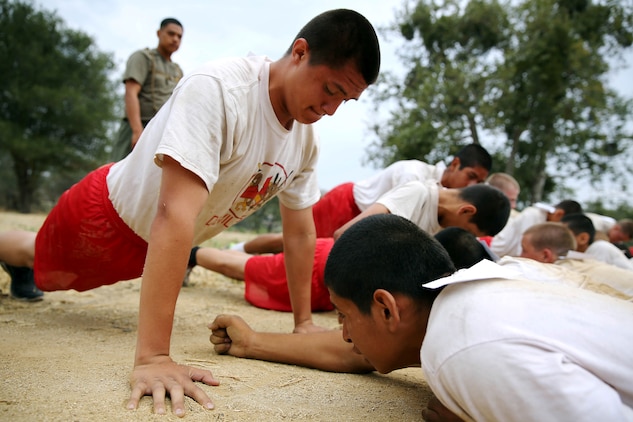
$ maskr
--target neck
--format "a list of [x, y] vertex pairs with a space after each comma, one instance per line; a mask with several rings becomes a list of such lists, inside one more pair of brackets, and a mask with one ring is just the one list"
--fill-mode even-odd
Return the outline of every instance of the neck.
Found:
[[450, 207], [454, 200], [456, 192], [452, 189], [440, 188], [438, 190], [438, 210], [437, 214], [438, 218], [438, 222], [441, 222], [442, 218]]
[[157, 50], [159, 53], [165, 60], [170, 61], [171, 61], [170, 56], [171, 58], [171, 53], [167, 51], [163, 48], [160, 45], [159, 47], [158, 45]]
[[284, 101], [283, 81], [281, 80], [279, 75], [282, 75], [287, 71], [283, 68], [285, 64], [284, 58], [270, 64], [268, 90], [271, 103], [275, 114], [280, 124], [288, 130], [291, 130], [294, 120], [290, 114]]

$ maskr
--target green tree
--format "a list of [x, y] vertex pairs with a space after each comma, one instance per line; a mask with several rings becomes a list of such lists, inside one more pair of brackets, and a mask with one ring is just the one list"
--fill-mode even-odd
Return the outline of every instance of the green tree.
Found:
[[64, 175], [74, 175], [90, 170], [105, 160], [105, 150], [114, 117], [114, 108], [117, 97], [115, 86], [108, 76], [114, 68], [112, 56], [98, 51], [92, 38], [83, 33], [67, 29], [61, 19], [52, 12], [36, 9], [31, 2], [0, 0], [0, 74], [4, 76], [0, 80], [0, 153], [10, 158], [17, 185], [16, 201], [19, 212], [29, 212], [38, 189], [47, 175], [53, 174], [58, 178]]
[[495, 0], [447, 1], [420, 0], [405, 3], [390, 29], [404, 38], [400, 56], [408, 71], [403, 79], [387, 73], [372, 91], [377, 111], [391, 105], [387, 122], [378, 122], [373, 129], [378, 139], [369, 150], [369, 159], [382, 165], [401, 159], [416, 158], [431, 161], [443, 158], [469, 142], [481, 143], [495, 155], [496, 171], [504, 171], [515, 176], [522, 186], [521, 199], [523, 203], [541, 200], [558, 188], [565, 177], [593, 180], [608, 174], [619, 180], [631, 179], [630, 166], [623, 168], [609, 165], [613, 159], [633, 150], [633, 140], [625, 125], [633, 109], [633, 101], [620, 97], [604, 83], [610, 59], [618, 56], [633, 43], [633, 9], [630, 1], [552, 0], [527, 0], [504, 3]]

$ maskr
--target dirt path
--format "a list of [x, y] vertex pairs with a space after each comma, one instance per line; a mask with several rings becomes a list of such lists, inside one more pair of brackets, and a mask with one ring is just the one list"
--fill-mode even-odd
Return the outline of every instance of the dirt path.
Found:
[[[46, 293], [43, 302], [23, 303], [9, 298], [9, 277], [0, 270], [0, 360], [0, 420], [7, 421], [134, 421], [182, 420], [172, 415], [160, 416], [152, 414], [151, 398], [144, 398], [138, 410], [131, 412], [123, 408], [129, 393], [128, 377], [134, 353], [140, 280], [128, 281], [82, 293], [73, 291]], [[372, 374], [367, 375], [335, 374], [286, 365], [216, 355], [209, 342], [207, 324], [219, 313], [239, 314], [256, 329], [288, 333], [292, 328], [292, 314], [264, 310], [253, 307], [244, 300], [242, 283], [196, 267], [192, 273], [190, 286], [182, 290], [177, 306], [172, 343], [172, 355], [177, 361], [209, 369], [222, 382], [219, 387], [202, 386], [216, 403], [216, 410], [207, 412], [191, 399], [187, 399], [188, 413], [183, 420], [228, 421], [368, 421], [421, 421], [421, 411], [431, 394], [419, 369], [400, 370], [388, 375]], [[0, 232], [12, 228], [37, 230], [45, 217], [38, 215], [25, 215], [0, 212]], [[314, 315], [317, 325], [337, 328], [336, 316], [331, 312]], [[242, 233], [226, 233], [208, 244], [222, 246], [244, 238]]]

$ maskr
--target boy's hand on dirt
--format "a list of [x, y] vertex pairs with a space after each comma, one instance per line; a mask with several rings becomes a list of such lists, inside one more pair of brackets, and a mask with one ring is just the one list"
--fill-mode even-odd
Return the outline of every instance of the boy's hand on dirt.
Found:
[[214, 346], [215, 352], [219, 354], [228, 354], [238, 357], [247, 357], [247, 351], [251, 342], [251, 337], [256, 334], [245, 321], [241, 317], [233, 315], [218, 315], [208, 327], [212, 332], [210, 337], [210, 341]]
[[152, 395], [154, 403], [154, 413], [159, 414], [166, 414], [165, 398], [168, 394], [171, 399], [172, 412], [181, 418], [185, 414], [184, 397], [188, 396], [194, 399], [206, 409], [213, 409], [214, 405], [206, 393], [194, 383], [198, 381], [213, 386], [219, 385], [219, 381], [215, 379], [210, 371], [174, 363], [168, 355], [154, 358], [150, 363], [135, 365], [130, 378], [131, 392], [130, 399], [127, 404], [127, 409], [136, 409], [141, 398], [145, 395]]

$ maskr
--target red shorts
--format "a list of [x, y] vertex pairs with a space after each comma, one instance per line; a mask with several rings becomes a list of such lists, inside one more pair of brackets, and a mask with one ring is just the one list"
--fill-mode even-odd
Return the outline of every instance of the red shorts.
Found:
[[317, 238], [325, 238], [332, 237], [336, 230], [361, 213], [355, 202], [353, 194], [353, 183], [346, 183], [337, 186], [325, 194], [313, 207], [313, 214], [315, 225]]
[[[288, 312], [292, 311], [289, 294], [283, 253], [272, 255], [256, 255], [249, 259], [245, 266], [245, 299], [253, 305], [261, 308]], [[334, 243], [333, 238], [319, 238], [316, 242], [311, 284], [311, 305], [312, 311], [329, 311], [333, 309], [327, 289], [324, 284], [324, 270], [328, 255]]]
[[73, 289], [83, 291], [125, 280], [141, 277], [147, 251], [147, 243], [137, 235], [121, 220], [108, 197], [106, 178], [112, 163], [96, 169], [64, 193], [47, 217], [36, 238], [35, 249], [34, 275], [37, 286], [44, 291]]

